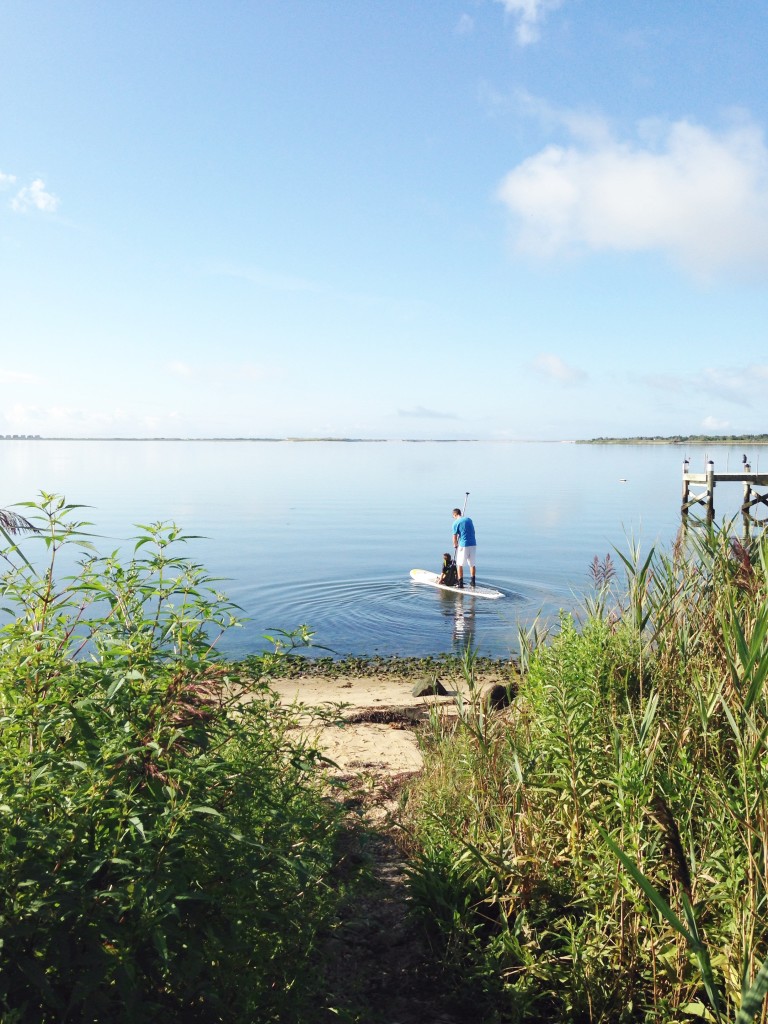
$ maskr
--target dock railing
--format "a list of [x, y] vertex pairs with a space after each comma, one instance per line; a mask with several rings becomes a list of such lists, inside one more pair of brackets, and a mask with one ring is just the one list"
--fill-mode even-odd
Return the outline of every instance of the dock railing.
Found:
[[711, 521], [715, 517], [714, 498], [715, 487], [718, 483], [739, 482], [743, 484], [743, 493], [741, 511], [746, 520], [763, 525], [767, 520], [755, 518], [752, 511], [763, 504], [768, 510], [768, 493], [762, 492], [756, 488], [768, 488], [768, 473], [751, 472], [751, 467], [746, 457], [739, 472], [716, 472], [713, 460], [707, 461], [704, 473], [689, 472], [689, 463], [687, 459], [683, 462], [681, 515], [687, 517], [691, 508], [698, 505], [704, 505], [706, 520]]

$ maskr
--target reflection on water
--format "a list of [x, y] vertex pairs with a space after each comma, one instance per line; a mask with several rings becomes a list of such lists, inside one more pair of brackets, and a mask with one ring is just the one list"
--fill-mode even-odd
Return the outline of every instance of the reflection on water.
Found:
[[[184, 552], [226, 581], [221, 586], [242, 609], [246, 625], [224, 638], [223, 650], [236, 656], [264, 647], [263, 633], [307, 623], [319, 642], [339, 654], [435, 654], [476, 645], [482, 655], [505, 656], [515, 651], [519, 627], [576, 605], [588, 585], [589, 563], [616, 548], [626, 552], [630, 536], [647, 552], [652, 544], [670, 545], [680, 524], [681, 463], [685, 454], [703, 464], [704, 453], [722, 467], [736, 459], [730, 449], [683, 450], [682, 446], [581, 446], [571, 444], [435, 443], [105, 442], [0, 441], [0, 471], [4, 485], [1, 506], [33, 498], [41, 489], [66, 495], [67, 500], [93, 506], [83, 515], [94, 522], [103, 553], [128, 544], [135, 523], [174, 519], [187, 533], [201, 536]], [[410, 568], [437, 569], [451, 542], [451, 510], [469, 491], [468, 511], [478, 530], [478, 579], [505, 592], [503, 600], [483, 602], [411, 583]], [[718, 494], [718, 514], [737, 514], [740, 492], [730, 510], [726, 493]]]
[[456, 609], [454, 616], [453, 641], [455, 646], [462, 649], [475, 645], [475, 625], [474, 604], [470, 603], [468, 607], [463, 604]]
[[450, 634], [450, 644], [446, 645], [446, 649], [461, 652], [471, 645], [475, 646], [475, 607], [479, 599], [462, 596], [442, 590], [435, 589], [442, 616], [450, 627], [450, 633], [446, 628], [446, 637]]

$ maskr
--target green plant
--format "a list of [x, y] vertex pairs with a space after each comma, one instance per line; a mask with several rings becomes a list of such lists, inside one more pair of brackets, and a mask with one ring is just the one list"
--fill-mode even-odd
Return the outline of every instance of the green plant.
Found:
[[247, 673], [217, 660], [214, 644], [221, 631], [235, 623], [234, 611], [203, 568], [177, 553], [190, 540], [171, 523], [142, 526], [130, 557], [97, 555], [76, 507], [45, 493], [39, 505], [26, 505], [39, 531], [28, 539], [44, 549], [46, 560], [5, 551], [9, 567], [0, 582], [6, 621], [0, 633], [0, 1010], [2, 1020], [148, 1022], [162, 1018], [206, 1022], [310, 1020], [317, 1007], [311, 967], [317, 932], [335, 904], [330, 879], [339, 816], [322, 795], [318, 778], [319, 753], [289, 733], [291, 720], [267, 685], [274, 660], [253, 661]]
[[468, 698], [453, 716], [433, 714], [425, 746], [426, 770], [409, 795], [407, 824], [414, 850], [413, 891], [417, 905], [464, 978], [482, 990], [502, 1019], [584, 1021], [766, 1020], [768, 928], [768, 688], [768, 538], [736, 543], [727, 526], [689, 535], [668, 554], [653, 551], [642, 558], [636, 545], [620, 561], [628, 575], [624, 591], [599, 559], [591, 568], [596, 595], [588, 600], [583, 623], [565, 615], [545, 644], [533, 636], [520, 662], [523, 670], [512, 709], [490, 715], [484, 701]]

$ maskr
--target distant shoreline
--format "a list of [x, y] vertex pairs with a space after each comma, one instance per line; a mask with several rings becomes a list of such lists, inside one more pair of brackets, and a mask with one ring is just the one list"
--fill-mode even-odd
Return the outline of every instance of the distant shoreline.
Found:
[[169, 437], [163, 436], [141, 437], [99, 436], [78, 437], [30, 435], [0, 435], [1, 441], [108, 442], [228, 443], [315, 443], [381, 444], [546, 444], [613, 445], [768, 445], [768, 434], [719, 436], [711, 435], [692, 435], [613, 437], [602, 437], [587, 439], [555, 439], [520, 438], [512, 439], [486, 438], [369, 438], [347, 437], [251, 437], [247, 436], [227, 437]]
[[733, 435], [725, 436], [703, 435], [683, 435], [645, 437], [641, 436], [622, 438], [603, 437], [577, 441], [573, 443], [580, 444], [647, 445], [690, 445], [694, 444], [745, 445], [757, 445], [768, 444], [768, 434], [759, 434], [757, 435]]
[[68, 437], [33, 435], [0, 435], [0, 441], [109, 441], [132, 442], [203, 442], [232, 443], [236, 442], [259, 443], [352, 443], [356, 444], [381, 443], [434, 444], [475, 443], [514, 444], [531, 444], [535, 443], [564, 444], [580, 443], [572, 440], [528, 439], [437, 438], [367, 438], [345, 437], [197, 437], [124, 437], [114, 436], [92, 437]]

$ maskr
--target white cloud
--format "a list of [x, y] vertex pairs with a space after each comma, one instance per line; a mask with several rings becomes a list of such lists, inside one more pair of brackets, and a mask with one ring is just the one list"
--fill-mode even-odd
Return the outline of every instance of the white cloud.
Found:
[[9, 370], [0, 368], [0, 384], [27, 384], [36, 383], [38, 379], [32, 374], [26, 372]]
[[298, 292], [321, 293], [324, 289], [315, 282], [303, 278], [269, 272], [256, 267], [218, 266], [211, 271], [219, 275], [236, 279], [244, 280], [267, 290], [279, 292]]
[[549, 353], [543, 353], [538, 355], [531, 365], [541, 375], [560, 382], [570, 384], [586, 379], [587, 375], [583, 370], [566, 364], [559, 356]]
[[24, 213], [33, 209], [47, 213], [55, 212], [59, 205], [59, 199], [53, 194], [48, 192], [42, 179], [35, 179], [30, 185], [22, 188], [11, 201], [11, 206], [14, 211]]
[[459, 418], [458, 415], [452, 412], [443, 412], [434, 410], [421, 406], [417, 406], [409, 410], [402, 409], [398, 410], [398, 416], [409, 418], [432, 419], [444, 419], [455, 420]]
[[474, 18], [464, 12], [460, 17], [455, 27], [454, 31], [457, 36], [470, 35], [474, 31], [475, 23]]
[[735, 367], [705, 368], [687, 375], [647, 375], [642, 378], [646, 384], [653, 389], [679, 393], [704, 395], [734, 404], [748, 407], [761, 404], [768, 389], [768, 365], [752, 364], [745, 367]]
[[234, 384], [245, 384], [279, 378], [282, 374], [281, 369], [253, 362], [240, 363], [222, 362], [194, 365], [181, 360], [173, 360], [166, 363], [166, 370], [173, 376], [184, 380], [209, 383], [213, 381], [230, 386]]
[[261, 364], [251, 363], [247, 363], [234, 368], [237, 377], [244, 381], [260, 382], [281, 375], [276, 370]]
[[729, 421], [718, 419], [713, 416], [708, 416], [703, 419], [701, 424], [703, 431], [722, 431], [727, 429], [730, 425]]
[[86, 426], [92, 424], [95, 432], [114, 418], [89, 410], [82, 409], [72, 406], [53, 405], [49, 407], [16, 403], [4, 411], [3, 418], [8, 426], [15, 431], [53, 436], [67, 433], [82, 434]]
[[538, 40], [540, 35], [540, 25], [549, 11], [559, 8], [564, 0], [495, 0], [499, 3], [502, 3], [507, 13], [516, 19], [517, 23], [516, 33], [518, 42], [521, 46], [528, 45]]
[[673, 374], [657, 373], [639, 375], [638, 380], [653, 390], [663, 391], [678, 394], [687, 390], [692, 385], [681, 376]]
[[544, 257], [580, 250], [637, 252], [659, 250], [696, 277], [707, 278], [724, 269], [768, 273], [768, 154], [761, 129], [746, 120], [719, 133], [683, 120], [665, 125], [650, 121], [639, 125], [636, 140], [618, 141], [595, 118], [584, 118], [567, 126], [579, 140], [570, 146], [551, 145], [518, 165], [503, 179], [497, 194], [517, 222], [516, 241], [519, 251]]
[[178, 413], [173, 410], [164, 408], [159, 413], [152, 410], [138, 410], [117, 406], [108, 410], [74, 405], [56, 404], [31, 404], [17, 403], [0, 412], [0, 423], [4, 422], [6, 426], [0, 433], [19, 433], [38, 434], [44, 437], [94, 437], [117, 436], [146, 436], [150, 435], [173, 436], [179, 433], [177, 421]]
[[188, 364], [182, 361], [172, 361], [167, 364], [168, 371], [174, 376], [185, 378], [188, 378], [192, 376], [194, 372], [192, 367]]
[[541, 97], [536, 96], [523, 89], [515, 89], [505, 102], [521, 115], [535, 119], [543, 129], [550, 131], [560, 128], [565, 129], [574, 140], [594, 146], [600, 146], [610, 143], [612, 137], [610, 123], [606, 117], [597, 111], [563, 108], [552, 104]]
[[0, 171], [0, 189], [8, 188], [15, 183], [16, 179], [15, 175], [6, 174]]
[[768, 381], [768, 366], [750, 366], [745, 368], [705, 369], [695, 378], [695, 387], [712, 396], [720, 398], [732, 403], [742, 405], [749, 405], [764, 398]]

